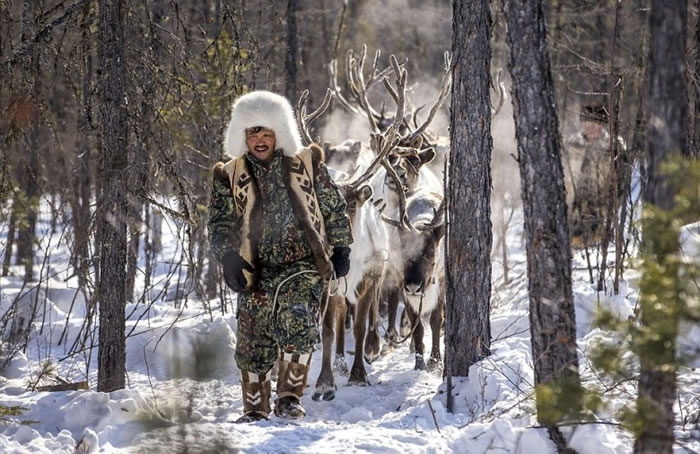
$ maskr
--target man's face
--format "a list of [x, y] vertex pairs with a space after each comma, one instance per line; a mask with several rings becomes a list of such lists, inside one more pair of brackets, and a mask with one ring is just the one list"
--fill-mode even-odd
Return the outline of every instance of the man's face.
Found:
[[249, 152], [259, 160], [265, 162], [270, 161], [275, 149], [275, 132], [269, 129], [260, 127], [246, 129], [246, 142]]

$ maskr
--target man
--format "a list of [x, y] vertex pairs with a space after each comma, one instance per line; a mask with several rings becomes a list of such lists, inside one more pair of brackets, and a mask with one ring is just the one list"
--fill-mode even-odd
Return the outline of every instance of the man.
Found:
[[235, 359], [241, 371], [244, 414], [237, 422], [249, 422], [267, 418], [270, 412], [271, 369], [281, 354], [274, 413], [278, 416], [297, 419], [306, 415], [300, 400], [308, 377], [311, 355], [318, 336], [318, 320], [325, 279], [347, 275], [352, 237], [344, 199], [330, 177], [324, 163], [322, 149], [315, 145], [303, 148], [292, 108], [284, 97], [265, 91], [255, 91], [241, 97], [234, 103], [230, 122], [224, 139], [224, 151], [234, 158], [227, 163], [217, 163], [213, 170], [213, 188], [209, 211], [208, 233], [212, 249], [222, 264], [225, 283], [239, 294], [237, 311], [238, 331]]

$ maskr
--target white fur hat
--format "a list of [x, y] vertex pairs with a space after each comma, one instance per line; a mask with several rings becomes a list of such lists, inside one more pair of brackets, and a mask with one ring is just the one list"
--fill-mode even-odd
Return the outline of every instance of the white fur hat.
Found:
[[248, 149], [246, 143], [245, 129], [258, 126], [269, 128], [275, 132], [276, 140], [276, 148], [282, 148], [285, 155], [292, 156], [303, 147], [297, 126], [293, 108], [285, 97], [268, 91], [258, 90], [246, 94], [238, 98], [233, 104], [231, 118], [225, 134], [224, 143], [224, 152], [234, 158], [243, 155]]

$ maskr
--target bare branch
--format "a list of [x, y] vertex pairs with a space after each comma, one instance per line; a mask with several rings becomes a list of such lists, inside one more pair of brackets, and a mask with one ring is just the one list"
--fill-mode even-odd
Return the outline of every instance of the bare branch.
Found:
[[2, 66], [6, 69], [15, 64], [21, 59], [29, 54], [37, 43], [38, 42], [46, 37], [56, 26], [60, 25], [68, 19], [73, 13], [81, 8], [85, 4], [87, 0], [77, 0], [77, 1], [65, 9], [62, 15], [53, 20], [42, 29], [37, 32], [35, 36], [25, 42], [17, 51], [13, 53], [12, 57], [2, 62]]

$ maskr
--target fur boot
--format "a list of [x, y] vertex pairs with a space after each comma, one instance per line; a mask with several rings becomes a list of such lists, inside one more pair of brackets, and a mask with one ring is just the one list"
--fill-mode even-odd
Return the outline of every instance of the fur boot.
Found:
[[251, 373], [247, 371], [241, 371], [242, 380], [241, 384], [243, 399], [243, 405], [244, 415], [236, 421], [237, 423], [252, 422], [267, 418], [271, 410], [270, 405], [271, 388], [270, 373], [262, 375]]
[[277, 398], [275, 402], [275, 415], [279, 417], [294, 419], [302, 419], [305, 415], [305, 411], [301, 403], [303, 392], [307, 383], [311, 354], [296, 354], [284, 353], [280, 362], [280, 370], [277, 385]]

